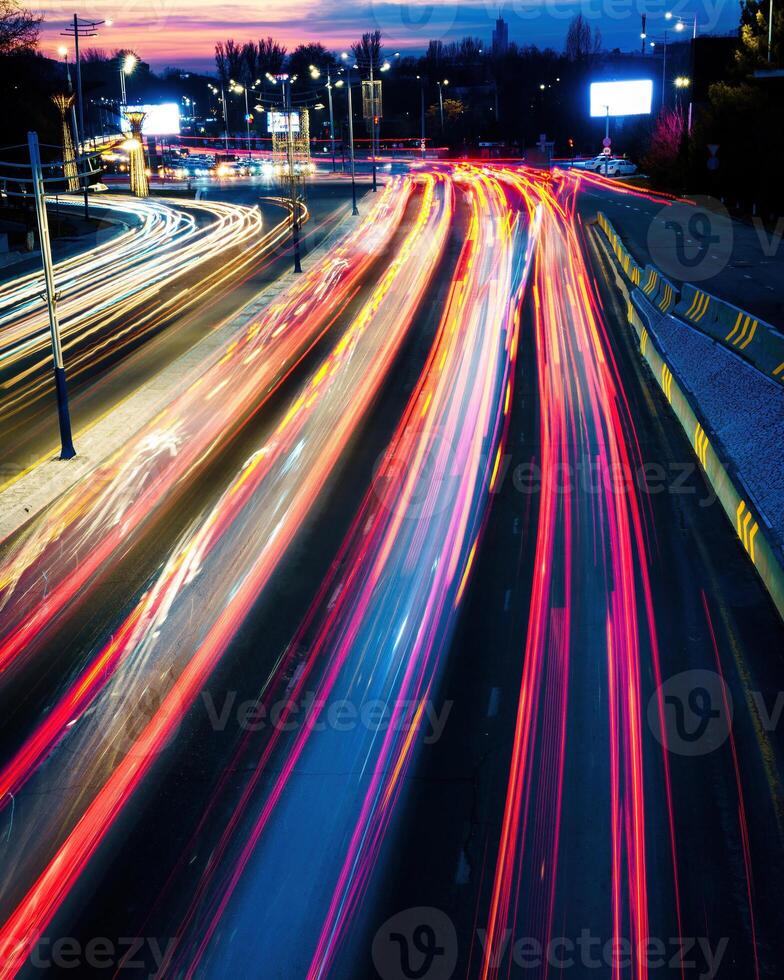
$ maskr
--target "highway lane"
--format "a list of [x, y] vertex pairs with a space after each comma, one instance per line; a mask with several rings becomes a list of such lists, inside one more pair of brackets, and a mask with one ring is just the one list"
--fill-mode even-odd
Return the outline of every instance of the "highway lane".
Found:
[[[635, 833], [627, 825], [614, 871], [613, 801], [625, 782], [612, 775], [633, 761], [632, 744], [611, 711], [613, 670], [608, 667], [607, 612], [613, 581], [600, 571], [613, 552], [608, 523], [596, 520], [598, 494], [576, 456], [590, 432], [582, 413], [597, 410], [588, 393], [589, 340], [584, 335], [576, 361], [561, 360], [555, 372], [557, 398], [585, 395], [563, 419], [543, 400], [556, 349], [577, 329], [575, 304], [556, 313], [556, 334], [545, 331], [547, 303], [526, 312], [518, 389], [511, 418], [506, 482], [499, 486], [439, 702], [452, 708], [443, 736], [408, 775], [409, 802], [389, 846], [389, 863], [397, 869], [378, 889], [352, 950], [358, 978], [374, 968], [369, 952], [375, 931], [393, 913], [424, 906], [444, 910], [457, 929], [457, 976], [493, 975], [485, 955], [500, 924], [493, 963], [503, 976], [544, 976], [548, 940], [555, 940], [549, 971], [580, 975], [612, 975], [605, 944], [620, 936], [634, 945], [637, 916], [645, 911], [648, 934], [667, 951], [666, 964], [648, 969], [644, 957], [619, 975], [679, 976], [675, 937], [691, 938], [685, 976], [706, 975], [709, 957], [719, 958], [718, 977], [776, 976], [782, 961], [782, 914], [775, 896], [784, 856], [781, 831], [781, 731], [765, 722], [781, 688], [784, 628], [729, 523], [697, 470], [691, 446], [640, 361], [621, 309], [596, 262], [592, 267], [608, 334], [599, 326], [605, 361], [622, 395], [616, 402], [629, 443], [642, 518], [651, 603], [639, 602], [638, 615], [652, 615], [661, 672], [672, 697], [688, 698], [691, 669], [722, 677], [735, 712], [732, 733], [712, 752], [691, 755], [689, 742], [664, 758], [648, 717], [658, 688], [651, 648], [642, 628], [637, 687], [641, 776], [626, 783], [630, 805], [635, 791], [644, 792], [645, 845], [636, 867], [633, 863]], [[572, 514], [572, 543], [562, 538], [547, 569], [551, 589], [543, 613], [549, 629], [562, 628], [566, 608], [570, 610], [570, 642], [548, 643], [539, 681], [531, 630], [534, 622], [546, 507], [556, 507], [564, 534]], [[546, 460], [553, 426], [575, 424], [557, 482], [572, 489], [548, 499]], [[562, 282], [568, 256], [555, 253], [544, 270], [541, 297]], [[541, 683], [528, 715], [522, 693]], [[637, 906], [629, 900], [642, 871], [646, 874]], [[407, 922], [436, 922], [423, 913]], [[510, 742], [513, 730], [529, 737]], [[613, 923], [613, 902], [622, 914]]]
[[[393, 261], [327, 359], [283, 415], [268, 442], [251, 455], [218, 502], [192, 525], [140, 602], [72, 688], [63, 692], [61, 701], [18, 759], [4, 771], [13, 780], [39, 778], [24, 772], [38, 757], [37, 745], [54, 737], [94, 743], [95, 752], [76, 752], [87, 767], [82, 775], [100, 791], [62, 844], [67, 850], [76, 845], [84, 855], [74, 863], [57, 857], [37, 887], [53, 872], [61, 883], [45, 889], [54, 912], [70, 888], [69, 881], [109, 827], [112, 808], [96, 823], [93, 814], [122, 784], [129, 795], [152, 759], [150, 754], [122, 741], [130, 714], [162, 667], [156, 647], [164, 621], [174, 630], [174, 606], [180, 604], [182, 629], [196, 631], [191, 640], [163, 641], [171, 665], [159, 677], [173, 689], [161, 688], [162, 708], [172, 697], [179, 703], [183, 690], [216, 665], [214, 638], [226, 630], [228, 610], [252, 598], [276, 564], [353, 429], [376, 390], [418, 304], [417, 282], [428, 280], [427, 268], [439, 258], [438, 242], [449, 222], [449, 199], [431, 178], [422, 197], [419, 214]], [[368, 268], [387, 235], [399, 222], [414, 184], [408, 181], [383, 196], [343, 249], [336, 249], [323, 265], [292, 287], [289, 305], [282, 299], [269, 312], [267, 321], [250, 326], [251, 339], [273, 328], [273, 336], [302, 333], [303, 322], [316, 331], [314, 312], [322, 304], [325, 317], [338, 301], [343, 277], [350, 292], [351, 280], [343, 271], [352, 267], [352, 248], [363, 257], [357, 268]], [[200, 570], [209, 559], [229, 563], [219, 576], [228, 594], [214, 593], [214, 623], [203, 640], [188, 583], [202, 593]], [[218, 377], [204, 377], [211, 397], [248, 370], [247, 365], [263, 348], [255, 344], [233, 344], [216, 365]], [[81, 778], [77, 778], [64, 799], [58, 824], [81, 796]], [[170, 711], [151, 718], [152, 727], [172, 722]], [[100, 835], [91, 846], [82, 835], [90, 825]], [[249, 563], [246, 570], [229, 571], [242, 553]], [[85, 725], [72, 730], [74, 711], [84, 712]], [[191, 643], [203, 644], [189, 659], [180, 659]], [[48, 822], [50, 814], [32, 811], [31, 820]], [[248, 535], [254, 516], [268, 522]], [[44, 838], [53, 842], [67, 827], [55, 833], [52, 825]], [[27, 909], [37, 918], [42, 912], [36, 899]], [[5, 880], [13, 895], [17, 884], [13, 875]], [[45, 777], [58, 779], [56, 762]], [[51, 724], [59, 714], [60, 735]], [[186, 594], [178, 604], [177, 593], [185, 587]], [[204, 396], [199, 391], [191, 400], [194, 404]], [[250, 511], [248, 494], [258, 510]], [[242, 391], [233, 393], [241, 405]], [[268, 544], [258, 553], [258, 541]]]
[[[113, 241], [109, 256], [75, 256], [63, 263], [67, 277], [61, 309], [66, 340], [64, 347], [75, 432], [91, 424], [213, 329], [288, 268], [286, 208], [280, 206], [278, 187], [239, 181], [224, 188], [205, 188], [205, 203], [174, 199], [172, 209], [151, 198], [152, 231]], [[7, 357], [0, 377], [4, 386], [0, 399], [0, 484], [15, 477], [59, 445], [47, 343], [48, 331], [45, 309], [38, 298], [34, 311], [31, 296], [20, 296], [6, 283]], [[315, 247], [331, 227], [340, 207], [347, 201], [346, 189], [329, 185], [316, 189], [310, 196], [307, 247]], [[85, 283], [78, 272], [86, 263], [96, 268]], [[41, 274], [29, 275], [23, 282], [29, 292]], [[104, 295], [103, 304], [92, 290], [93, 279]], [[85, 289], [89, 291], [90, 307], [79, 305]], [[118, 209], [133, 199], [118, 197]], [[170, 248], [159, 249], [165, 235]]]
[[[698, 224], [689, 230], [687, 209], [682, 210], [677, 220], [685, 241], [692, 240], [689, 254], [698, 255], [705, 235], [715, 236], [705, 252], [706, 262], [695, 264], [692, 270], [684, 270], [676, 250], [676, 239], [664, 234], [660, 226], [654, 235], [653, 256], [650, 236], [651, 222], [669, 209], [667, 202], [653, 195], [628, 192], [611, 179], [592, 176], [581, 181], [582, 187], [578, 205], [582, 214], [592, 217], [599, 210], [603, 210], [626, 242], [633, 256], [642, 264], [652, 262], [674, 281], [692, 281], [708, 291], [751, 312], [784, 330], [784, 302], [780, 285], [784, 277], [784, 241], [781, 228], [767, 230], [758, 219], [750, 223], [729, 218], [720, 201], [699, 197], [696, 202], [709, 213], [716, 207], [719, 218], [708, 225]], [[666, 269], [669, 257], [676, 263]]]

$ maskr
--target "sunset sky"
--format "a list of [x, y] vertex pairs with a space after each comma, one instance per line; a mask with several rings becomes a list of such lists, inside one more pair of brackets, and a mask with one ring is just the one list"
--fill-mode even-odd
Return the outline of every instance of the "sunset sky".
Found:
[[666, 9], [675, 9], [690, 20], [696, 11], [700, 33], [732, 31], [738, 24], [737, 0], [692, 0], [668, 3], [663, 0], [515, 0], [505, 3], [476, 0], [409, 0], [405, 3], [365, 0], [255, 0], [251, 2], [225, 2], [208, 0], [94, 0], [85, 4], [51, 0], [30, 5], [46, 15], [41, 47], [45, 54], [55, 55], [63, 22], [76, 12], [87, 18], [113, 20], [112, 27], [101, 27], [99, 36], [85, 44], [110, 51], [120, 46], [132, 48], [155, 68], [171, 65], [207, 70], [214, 69], [213, 51], [215, 42], [229, 38], [243, 41], [271, 35], [291, 49], [301, 42], [317, 40], [336, 50], [344, 47], [364, 30], [382, 29], [387, 50], [421, 52], [430, 39], [452, 40], [470, 33], [488, 41], [500, 8], [510, 26], [510, 40], [562, 49], [568, 19], [581, 10], [602, 33], [606, 46], [630, 50], [639, 45], [640, 13], [648, 11], [650, 35], [663, 30]]

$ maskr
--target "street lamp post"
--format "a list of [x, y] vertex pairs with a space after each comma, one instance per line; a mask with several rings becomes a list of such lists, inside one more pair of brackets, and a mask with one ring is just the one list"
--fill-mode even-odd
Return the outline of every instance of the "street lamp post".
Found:
[[60, 459], [65, 460], [73, 458], [76, 454], [72, 439], [66, 380], [57, 309], [57, 295], [55, 285], [45, 199], [45, 192], [38, 139], [36, 132], [28, 132], [28, 139], [32, 177], [46, 294], [52, 345], [61, 447]]
[[287, 75], [283, 80], [284, 104], [286, 108], [288, 133], [287, 146], [287, 152], [290, 188], [290, 195], [292, 207], [292, 233], [294, 257], [294, 273], [302, 273], [300, 254], [298, 204], [298, 197], [296, 190], [294, 166], [292, 115], [291, 80]]
[[442, 136], [444, 136], [444, 114], [443, 91], [443, 85], [449, 85], [449, 80], [444, 78], [443, 83], [440, 79], [438, 82], [440, 110], [440, 117]]
[[356, 199], [355, 170], [354, 136], [353, 131], [353, 114], [352, 97], [351, 74], [351, 67], [348, 54], [344, 51], [340, 57], [347, 62], [347, 99], [350, 149], [351, 182], [352, 192], [352, 215], [359, 215]]
[[773, 12], [774, 14], [773, 0], [770, 0], [769, 5], [768, 43], [767, 58], [768, 65], [772, 60], [772, 49], [773, 27]]
[[120, 77], [121, 99], [121, 103], [123, 108], [127, 107], [127, 89], [126, 76], [131, 75], [138, 63], [137, 57], [131, 53], [127, 53], [122, 60], [119, 70]]
[[334, 130], [333, 99], [332, 94], [331, 69], [328, 66], [327, 73], [327, 83], [330, 129], [330, 134], [332, 161], [332, 168], [334, 174], [336, 171], [335, 135]]
[[426, 151], [425, 122], [425, 107], [424, 86], [422, 77], [418, 75], [420, 100], [420, 145], [422, 158], [424, 159]]
[[86, 139], [86, 132], [84, 119], [83, 96], [79, 47], [79, 37], [96, 37], [98, 27], [104, 24], [104, 20], [94, 21], [80, 20], [77, 14], [73, 14], [73, 23], [60, 34], [74, 38], [74, 58], [76, 67], [79, 122], [79, 128], [75, 135], [75, 141], [79, 158], [80, 168], [83, 172], [83, 188], [85, 212], [85, 218], [89, 221], [89, 209], [88, 180], [83, 157], [84, 143]]

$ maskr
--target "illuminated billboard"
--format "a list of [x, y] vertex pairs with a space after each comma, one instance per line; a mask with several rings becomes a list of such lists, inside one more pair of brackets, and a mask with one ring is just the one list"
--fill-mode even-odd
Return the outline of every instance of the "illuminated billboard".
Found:
[[[289, 131], [288, 114], [285, 112], [275, 111], [267, 112], [267, 119], [268, 133], [287, 134]], [[291, 130], [292, 134], [299, 134], [300, 130], [300, 119], [298, 111], [291, 111]]]
[[[149, 136], [180, 135], [180, 109], [178, 103], [162, 103], [164, 104], [127, 106], [125, 112], [139, 111], [146, 113], [142, 126], [142, 135]], [[123, 116], [122, 123], [123, 131], [130, 131], [130, 126], [127, 120]]]
[[649, 79], [603, 82], [595, 82], [590, 84], [590, 117], [602, 117], [611, 116], [616, 117], [647, 114], [651, 113], [653, 90], [653, 82]]

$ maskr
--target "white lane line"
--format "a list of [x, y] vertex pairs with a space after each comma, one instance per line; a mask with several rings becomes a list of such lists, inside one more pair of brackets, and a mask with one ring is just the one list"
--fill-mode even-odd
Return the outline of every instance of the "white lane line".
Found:
[[487, 712], [487, 717], [490, 718], [497, 716], [500, 700], [500, 687], [492, 687], [489, 698]]

